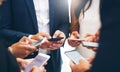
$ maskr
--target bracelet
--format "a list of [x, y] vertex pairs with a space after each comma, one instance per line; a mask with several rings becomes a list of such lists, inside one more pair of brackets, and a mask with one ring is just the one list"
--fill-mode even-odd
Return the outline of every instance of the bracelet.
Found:
[[12, 47], [8, 47], [9, 50], [13, 55], [13, 51]]

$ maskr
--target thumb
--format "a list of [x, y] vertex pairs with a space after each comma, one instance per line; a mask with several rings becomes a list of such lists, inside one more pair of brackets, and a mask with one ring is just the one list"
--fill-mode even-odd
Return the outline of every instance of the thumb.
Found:
[[71, 68], [75, 66], [75, 65], [71, 60], [70, 62], [70, 66]]

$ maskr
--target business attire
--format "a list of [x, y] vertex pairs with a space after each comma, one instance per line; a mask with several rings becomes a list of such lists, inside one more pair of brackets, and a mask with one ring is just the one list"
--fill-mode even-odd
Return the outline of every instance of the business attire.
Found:
[[6, 47], [1, 44], [3, 43], [0, 43], [0, 72], [20, 72], [20, 70], [17, 62], [14, 56], [9, 52], [7, 48], [4, 48]]
[[120, 41], [119, 43], [120, 39], [120, 17], [119, 19], [120, 15], [120, 0], [101, 0], [101, 6], [100, 10], [101, 18], [102, 26], [100, 35], [100, 39], [99, 43], [100, 45], [97, 52], [95, 59], [94, 59], [92, 67], [90, 71], [88, 72], [120, 72], [119, 66], [120, 64], [120, 57], [119, 59], [120, 51], [120, 45], [119, 47]]
[[[23, 36], [27, 36], [38, 33], [39, 29], [38, 30], [38, 25], [37, 18], [36, 14], [33, 0], [6, 0], [6, 2], [5, 0], [0, 8], [1, 13], [0, 24], [0, 39], [5, 42], [7, 42], [8, 46], [20, 40]], [[66, 36], [68, 36], [69, 30], [69, 26], [68, 9], [67, 0], [49, 0], [49, 19], [50, 19], [49, 23], [49, 27], [50, 35], [52, 36], [53, 34], [56, 30], [60, 30], [64, 32]], [[47, 68], [47, 72], [60, 72], [60, 60], [61, 58], [60, 53], [60, 49], [55, 50], [51, 51], [51, 58], [48, 62], [47, 66], [48, 66]], [[36, 55], [32, 56], [33, 57]], [[37, 53], [36, 54], [37, 56]]]

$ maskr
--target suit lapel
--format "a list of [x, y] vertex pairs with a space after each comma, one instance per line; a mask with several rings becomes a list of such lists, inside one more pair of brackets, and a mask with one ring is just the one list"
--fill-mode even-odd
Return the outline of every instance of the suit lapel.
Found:
[[34, 24], [33, 25], [35, 29], [35, 31], [39, 32], [38, 31], [37, 20], [35, 10], [33, 2], [33, 0], [26, 0], [27, 5], [30, 12], [30, 14], [32, 18]]

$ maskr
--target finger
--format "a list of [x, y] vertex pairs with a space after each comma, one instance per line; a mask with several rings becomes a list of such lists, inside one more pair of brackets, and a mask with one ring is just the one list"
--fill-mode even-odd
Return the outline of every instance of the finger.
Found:
[[26, 36], [23, 36], [20, 40], [19, 42], [23, 42], [28, 43], [28, 39], [29, 40]]
[[72, 69], [75, 65], [71, 60], [70, 62], [70, 66]]
[[40, 32], [40, 35], [47, 38], [51, 38], [52, 37], [48, 34], [50, 33]]
[[21, 48], [25, 49], [23, 50], [31, 51], [35, 51], [37, 48], [33, 46], [27, 45], [21, 45]]
[[93, 35], [94, 34], [87, 33], [85, 36], [85, 38]]
[[39, 68], [41, 70], [39, 71], [46, 72], [46, 70], [44, 66], [43, 66]]
[[53, 38], [59, 37], [61, 33], [61, 32], [62, 31], [58, 30], [54, 33]]
[[79, 33], [76, 31], [71, 34], [76, 38], [79, 38]]
[[87, 60], [91, 65], [94, 59], [94, 56], [92, 56]]
[[36, 66], [33, 66], [31, 70], [29, 71], [31, 72], [35, 72], [37, 68]]
[[97, 48], [92, 48], [94, 49], [92, 50], [96, 52], [97, 50]]

